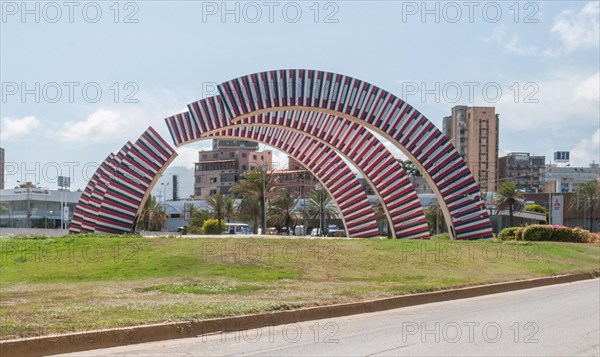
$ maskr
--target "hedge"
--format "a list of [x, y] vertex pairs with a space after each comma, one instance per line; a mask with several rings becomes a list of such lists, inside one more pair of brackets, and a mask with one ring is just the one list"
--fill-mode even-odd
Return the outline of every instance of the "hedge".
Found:
[[532, 226], [520, 227], [511, 227], [503, 229], [497, 237], [502, 240], [514, 240], [537, 241], [577, 242], [585, 243], [599, 241], [599, 236], [581, 228], [571, 228], [562, 226], [542, 225], [530, 225]]

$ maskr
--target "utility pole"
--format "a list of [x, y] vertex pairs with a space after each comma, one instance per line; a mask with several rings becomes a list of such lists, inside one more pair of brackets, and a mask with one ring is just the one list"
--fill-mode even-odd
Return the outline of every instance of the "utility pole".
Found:
[[266, 165], [262, 165], [262, 185], [263, 206], [262, 219], [262, 234], [264, 235], [268, 234], [266, 232], [266, 219], [267, 215], [266, 210], [266, 177], [267, 169]]

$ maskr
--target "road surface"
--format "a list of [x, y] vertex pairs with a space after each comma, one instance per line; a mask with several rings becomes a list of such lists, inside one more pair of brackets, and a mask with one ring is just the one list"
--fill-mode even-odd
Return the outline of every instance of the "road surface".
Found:
[[68, 354], [64, 356], [300, 356], [585, 356], [600, 356], [600, 279], [577, 282], [440, 303], [429, 304], [374, 313], [271, 327], [226, 334], [148, 343]]

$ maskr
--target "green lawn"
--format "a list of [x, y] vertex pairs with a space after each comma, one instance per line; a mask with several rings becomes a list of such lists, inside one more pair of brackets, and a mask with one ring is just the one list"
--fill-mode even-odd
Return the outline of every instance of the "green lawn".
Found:
[[442, 240], [432, 241], [413, 241], [378, 239], [332, 240], [310, 239], [216, 238], [73, 237], [52, 238], [39, 237], [26, 239], [0, 239], [0, 329], [2, 339], [13, 337], [170, 321], [177, 321], [270, 311], [351, 301], [478, 284], [578, 272], [599, 271], [600, 244], [576, 244], [484, 241], [462, 242]]

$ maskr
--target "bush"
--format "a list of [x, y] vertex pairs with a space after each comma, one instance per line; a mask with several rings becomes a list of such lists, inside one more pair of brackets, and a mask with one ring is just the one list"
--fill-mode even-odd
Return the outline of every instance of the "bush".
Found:
[[551, 238], [549, 239], [553, 241], [568, 242], [574, 242], [576, 238], [571, 228], [559, 226], [555, 226], [554, 228], [553, 226], [553, 232]]
[[209, 219], [205, 220], [202, 226], [202, 230], [203, 234], [220, 234], [226, 229], [226, 225], [224, 221], [221, 221], [221, 225], [219, 228], [219, 221], [216, 219]]
[[449, 233], [442, 233], [440, 234], [434, 235], [429, 239], [434, 240], [451, 240]]
[[[586, 243], [598, 241], [598, 236], [586, 230], [579, 228], [572, 229], [568, 227], [561, 226], [541, 225], [533, 225], [526, 227], [516, 227], [508, 228], [502, 231], [499, 236], [500, 239], [511, 239], [512, 229], [516, 229], [516, 233], [514, 233], [517, 240], [536, 241], [546, 241], [567, 242]], [[504, 234], [508, 238], [500, 237]]]
[[498, 234], [498, 238], [502, 240], [510, 240], [517, 239], [517, 234], [520, 227], [508, 227], [508, 228], [501, 229], [503, 230]]
[[549, 241], [553, 233], [553, 227], [546, 225], [532, 225], [525, 228], [523, 232], [522, 239], [528, 241]]
[[577, 227], [572, 230], [573, 238], [572, 242], [590, 243], [599, 241], [598, 240], [598, 235], [590, 232], [586, 230]]

